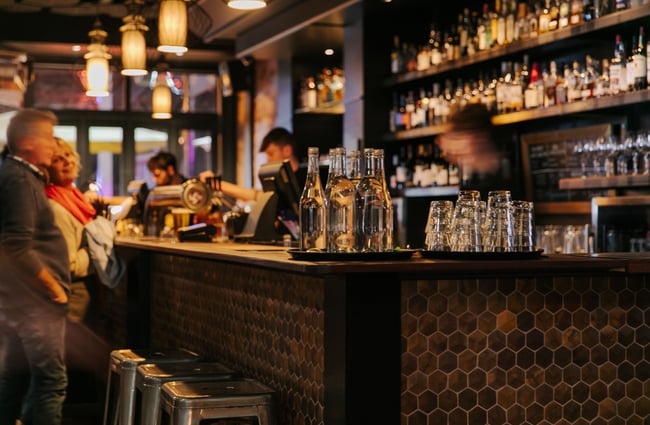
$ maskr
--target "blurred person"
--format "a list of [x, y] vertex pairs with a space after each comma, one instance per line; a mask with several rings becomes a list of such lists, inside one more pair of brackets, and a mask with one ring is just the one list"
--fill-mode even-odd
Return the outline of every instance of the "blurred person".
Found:
[[449, 162], [458, 165], [463, 176], [468, 176], [474, 173], [481, 174], [490, 174], [495, 173], [500, 169], [502, 158], [502, 153], [498, 151], [493, 139], [493, 127], [491, 121], [491, 115], [485, 106], [481, 104], [469, 104], [450, 117], [450, 126], [449, 130], [439, 135], [436, 142]]
[[87, 226], [96, 219], [97, 211], [91, 202], [75, 185], [81, 166], [79, 155], [70, 145], [60, 138], [55, 138], [56, 146], [51, 164], [47, 169], [50, 180], [45, 189], [57, 225], [63, 233], [67, 246], [71, 279], [69, 301], [65, 356], [70, 388], [89, 381], [87, 377], [93, 378], [98, 391], [92, 394], [100, 394], [104, 387], [103, 376], [105, 372], [103, 363], [98, 364], [97, 358], [110, 358], [110, 349], [108, 343], [90, 329], [99, 318], [101, 306], [95, 299], [101, 298], [102, 287], [97, 278], [87, 239]]
[[58, 118], [51, 112], [24, 108], [16, 113], [7, 126], [7, 143], [0, 174], [0, 295], [0, 425], [15, 425], [17, 418], [25, 425], [60, 425], [62, 420], [62, 406], [65, 399], [68, 380], [64, 358], [64, 342], [66, 330], [66, 314], [70, 281], [68, 256], [65, 239], [57, 226], [44, 189], [48, 174], [43, 169], [50, 167], [56, 146], [53, 133]]
[[160, 152], [148, 159], [147, 166], [152, 175], [154, 181], [157, 186], [176, 185], [181, 184], [186, 181], [186, 177], [179, 173], [177, 169], [177, 160], [175, 156], [168, 152]]

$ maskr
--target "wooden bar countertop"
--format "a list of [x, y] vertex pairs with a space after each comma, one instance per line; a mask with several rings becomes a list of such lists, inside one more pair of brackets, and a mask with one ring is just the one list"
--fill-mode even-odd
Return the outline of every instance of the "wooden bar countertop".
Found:
[[420, 252], [416, 252], [411, 259], [372, 261], [305, 261], [293, 259], [287, 248], [280, 246], [249, 244], [229, 242], [218, 243], [200, 242], [174, 242], [163, 239], [118, 237], [116, 244], [119, 248], [128, 248], [207, 259], [306, 274], [376, 273], [381, 272], [411, 275], [451, 274], [455, 275], [518, 274], [546, 275], [560, 273], [602, 272], [645, 273], [650, 272], [650, 253], [607, 253], [566, 255], [562, 254], [542, 255], [537, 257], [514, 260], [506, 257], [502, 259], [476, 260], [437, 259], [423, 258]]

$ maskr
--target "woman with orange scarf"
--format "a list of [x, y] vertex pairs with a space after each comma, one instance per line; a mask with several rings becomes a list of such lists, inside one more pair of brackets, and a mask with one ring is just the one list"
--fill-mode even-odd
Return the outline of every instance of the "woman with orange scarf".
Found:
[[80, 166], [78, 155], [66, 142], [59, 138], [55, 138], [57, 145], [51, 166], [47, 170], [49, 177], [49, 183], [46, 187], [46, 194], [50, 200], [50, 204], [53, 209], [56, 223], [62, 232], [66, 240], [70, 262], [70, 270], [72, 283], [68, 317], [71, 321], [78, 322], [82, 321], [86, 314], [90, 299], [86, 283], [93, 274], [92, 264], [83, 233], [85, 225], [94, 219], [96, 211], [92, 204], [75, 185], [75, 181], [78, 177]]

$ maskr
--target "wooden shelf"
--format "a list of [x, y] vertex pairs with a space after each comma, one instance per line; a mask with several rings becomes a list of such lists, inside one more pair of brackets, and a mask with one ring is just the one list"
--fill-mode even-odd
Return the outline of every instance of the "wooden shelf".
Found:
[[338, 101], [334, 102], [330, 102], [323, 104], [319, 105], [314, 108], [299, 108], [294, 111], [295, 114], [344, 114], [345, 110], [345, 107], [342, 101]]
[[[498, 126], [514, 124], [525, 121], [529, 121], [556, 117], [595, 111], [598, 110], [635, 104], [650, 101], [650, 90], [642, 90], [617, 95], [598, 98], [594, 98], [565, 104], [555, 105], [550, 107], [533, 109], [497, 115], [492, 117], [492, 121], [493, 125]], [[384, 135], [384, 141], [389, 141], [406, 140], [419, 138], [433, 136], [443, 133], [448, 129], [448, 125], [436, 125], [391, 133]]]
[[559, 188], [563, 190], [580, 189], [600, 189], [617, 188], [640, 187], [650, 187], [650, 175], [626, 176], [596, 177], [574, 178], [564, 178], [559, 180]]

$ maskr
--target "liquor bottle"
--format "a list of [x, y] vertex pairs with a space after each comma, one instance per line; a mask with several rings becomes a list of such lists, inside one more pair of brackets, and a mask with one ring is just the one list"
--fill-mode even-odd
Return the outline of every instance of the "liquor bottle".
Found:
[[557, 77], [555, 91], [555, 104], [563, 104], [568, 102], [568, 90], [567, 83], [564, 77], [564, 66], [562, 66], [562, 72], [557, 71]]
[[610, 62], [610, 90], [611, 94], [615, 95], [621, 92], [627, 91], [627, 82], [625, 47], [621, 35], [616, 35], [615, 42], [614, 56], [612, 58]]
[[549, 31], [553, 31], [559, 29], [559, 0], [551, 0], [549, 7], [549, 16], [550, 14], [549, 23]]
[[388, 190], [385, 176], [384, 153], [384, 149], [374, 149], [374, 155], [376, 173], [376, 177], [383, 189], [384, 200], [383, 201], [383, 209], [385, 228], [383, 234], [383, 251], [393, 251], [393, 228], [394, 224], [393, 215], [393, 208], [392, 201], [389, 190]]
[[528, 4], [525, 2], [519, 2], [517, 6], [518, 10], [517, 15], [516, 30], [515, 28], [516, 35], [516, 39], [526, 39], [530, 38], [530, 28], [528, 18]]
[[646, 43], [646, 56], [647, 60], [646, 60], [647, 80], [647, 85], [650, 86], [650, 55], [647, 54], [648, 50], [650, 50], [650, 39], [648, 39]]
[[560, 0], [559, 10], [558, 27], [560, 29], [569, 26], [570, 11], [570, 7], [569, 0]]
[[511, 1], [510, 3], [506, 1], [505, 3], [506, 7], [505, 14], [506, 12], [505, 24], [506, 28], [505, 29], [505, 43], [508, 44], [512, 43], [515, 39], [515, 24], [516, 10], [514, 5]]
[[634, 51], [633, 65], [634, 67], [634, 86], [635, 90], [642, 90], [648, 88], [647, 79], [647, 59], [646, 44], [643, 25], [639, 29], [638, 43]]
[[506, 39], [506, 7], [503, 3], [502, 5], [500, 0], [495, 0], [495, 11], [497, 14], [497, 29], [496, 36], [497, 44], [500, 46], [507, 44]]
[[337, 154], [337, 148], [330, 148], [328, 152], [328, 158], [329, 162], [327, 178], [324, 189], [324, 194], [325, 202], [327, 203], [329, 191], [330, 191], [332, 182], [335, 175], [335, 167], [336, 163], [335, 159]]
[[300, 200], [300, 230], [301, 234], [300, 243], [301, 250], [305, 251], [314, 250], [326, 250], [326, 235], [325, 231], [326, 217], [326, 211], [324, 194], [319, 174], [319, 151], [318, 147], [308, 147], [308, 169], [306, 182]]
[[520, 111], [523, 107], [523, 91], [524, 86], [521, 79], [521, 63], [514, 63], [513, 70], [514, 68], [513, 78], [509, 88], [509, 111]]
[[628, 8], [627, 0], [615, 0], [615, 11], [618, 11], [623, 10]]
[[479, 19], [477, 30], [477, 46], [479, 51], [485, 50], [491, 46], [490, 22], [489, 13], [489, 7], [486, 2], [483, 6], [483, 15]]
[[493, 47], [498, 45], [497, 39], [498, 37], [498, 28], [499, 12], [500, 4], [499, 0], [495, 0], [495, 10], [490, 12], [490, 18], [489, 22], [490, 29], [489, 29], [491, 36], [491, 44], [487, 47]]
[[527, 109], [532, 109], [536, 108], [540, 106], [538, 90], [539, 70], [539, 66], [537, 62], [533, 63], [531, 68], [529, 82], [525, 90], [524, 95], [524, 107]]
[[391, 51], [390, 60], [391, 58], [390, 65], [391, 73], [396, 74], [400, 73], [404, 71], [404, 59], [400, 44], [399, 36], [395, 35], [393, 39], [393, 46]]
[[331, 171], [332, 177], [328, 181], [328, 186], [326, 189], [326, 196], [327, 248], [328, 252], [354, 252], [354, 221], [353, 217], [354, 209], [355, 186], [348, 178], [346, 172], [346, 151], [344, 147], [339, 147], [334, 150], [334, 156], [330, 159], [331, 163]]
[[569, 21], [570, 25], [578, 25], [583, 23], [583, 7], [582, 0], [572, 0], [570, 7], [570, 16]]
[[638, 39], [636, 35], [634, 35], [632, 41], [632, 46], [630, 50], [630, 53], [627, 58], [626, 70], [627, 86], [627, 90], [631, 91], [635, 90], [635, 51], [637, 47], [638, 43]]
[[441, 35], [437, 28], [436, 24], [432, 24], [430, 31], [429, 40], [431, 56], [430, 60], [432, 65], [439, 65], [442, 61], [443, 55], [441, 49]]
[[544, 103], [544, 107], [552, 106], [556, 104], [556, 94], [557, 72], [557, 66], [555, 61], [551, 61], [549, 65], [549, 72], [544, 74], [544, 88], [545, 92]]
[[384, 233], [386, 228], [384, 207], [385, 199], [384, 188], [381, 182], [377, 179], [376, 172], [376, 162], [374, 153], [374, 149], [366, 148], [364, 151], [364, 163], [365, 165], [364, 174], [356, 188], [355, 197], [355, 209], [354, 218], [355, 224], [356, 250], [359, 252], [380, 252], [384, 250]]
[[545, 4], [540, 13], [539, 18], [538, 30], [540, 34], [545, 33], [549, 31], [550, 21], [550, 17], [551, 19], [549, 5], [550, 4], [549, 0], [545, 0]]

